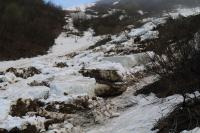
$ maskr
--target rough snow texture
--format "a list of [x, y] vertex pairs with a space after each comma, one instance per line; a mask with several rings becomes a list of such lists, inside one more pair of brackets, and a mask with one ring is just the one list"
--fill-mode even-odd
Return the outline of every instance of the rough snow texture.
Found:
[[[135, 37], [139, 37], [143, 40], [156, 38], [159, 33], [153, 29], [158, 25], [165, 22], [166, 16], [162, 18], [149, 18], [142, 20], [145, 24], [139, 28], [132, 28], [131, 32], [127, 33], [130, 39], [126, 38], [126, 36], [123, 32], [119, 36], [115, 35], [112, 36], [112, 41], [102, 46], [98, 47], [93, 50], [85, 50], [90, 46], [95, 44], [100, 37], [93, 37], [91, 29], [83, 34], [83, 36], [79, 37], [71, 35], [67, 37], [63, 32], [55, 41], [55, 44], [49, 51], [47, 55], [13, 61], [6, 61], [0, 62], [0, 73], [11, 67], [20, 68], [25, 68], [33, 66], [40, 70], [41, 73], [25, 79], [20, 78], [11, 73], [0, 74], [0, 127], [9, 130], [15, 127], [21, 128], [28, 123], [35, 125], [39, 129], [44, 129], [45, 117], [27, 115], [22, 117], [13, 117], [9, 115], [11, 105], [15, 104], [18, 99], [25, 99], [39, 100], [45, 103], [59, 102], [63, 102], [67, 103], [77, 99], [81, 96], [85, 96], [93, 97], [96, 83], [95, 79], [87, 77], [83, 77], [79, 72], [82, 68], [108, 70], [115, 70], [124, 77], [130, 74], [141, 72], [145, 69], [144, 65], [149, 62], [147, 56], [143, 53], [127, 55], [123, 54], [119, 55], [115, 50], [120, 49], [125, 50], [133, 48], [137, 51], [140, 44], [135, 44], [133, 40]], [[60, 123], [52, 125], [49, 129], [49, 133], [56, 131], [82, 133], [84, 129], [89, 133], [109, 133], [113, 132], [118, 133], [131, 133], [135, 132], [148, 133], [152, 132], [151, 129], [156, 121], [171, 110], [174, 106], [182, 100], [179, 96], [174, 96], [163, 99], [158, 99], [153, 95], [148, 97], [138, 96], [133, 96], [134, 91], [140, 88], [144, 85], [150, 83], [155, 77], [149, 77], [142, 82], [141, 79], [135, 79], [136, 84], [136, 86], [129, 86], [129, 89], [120, 96], [113, 98], [107, 101], [102, 100], [98, 103], [99, 98], [92, 107], [93, 111], [92, 113], [95, 114], [97, 122], [101, 121], [101, 125], [90, 125], [90, 127], [79, 127], [69, 122]], [[184, 9], [178, 9], [178, 11], [186, 15], [186, 16], [196, 14], [199, 9], [194, 10]], [[120, 116], [116, 113], [111, 113], [110, 108], [111, 102], [113, 106], [123, 109]], [[44, 81], [50, 85], [32, 86], [28, 85], [34, 81], [40, 82]], [[66, 63], [68, 67], [60, 68], [56, 67], [55, 64], [60, 62]], [[73, 27], [70, 18], [68, 27], [76, 31]], [[63, 114], [57, 114], [54, 112], [53, 116], [63, 116]], [[124, 42], [119, 45], [112, 42], [120, 42]], [[199, 132], [199, 128], [192, 130], [195, 132]], [[110, 120], [107, 120], [112, 117], [117, 117]], [[142, 14], [142, 10], [138, 12]], [[137, 80], [141, 82], [136, 82]], [[127, 107], [132, 107], [128, 109]]]

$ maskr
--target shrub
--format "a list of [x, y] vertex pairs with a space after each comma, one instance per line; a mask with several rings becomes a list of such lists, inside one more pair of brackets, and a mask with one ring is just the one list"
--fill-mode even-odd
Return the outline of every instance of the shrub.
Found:
[[152, 59], [152, 65], [149, 70], [151, 72], [160, 76], [159, 81], [149, 85], [138, 91], [136, 94], [145, 93], [143, 94], [148, 94], [152, 92], [156, 94], [159, 97], [166, 97], [175, 94], [181, 94], [185, 98], [187, 93], [192, 93], [200, 90], [200, 72], [198, 68], [200, 64], [200, 54], [198, 46], [200, 45], [200, 36], [199, 32], [200, 28], [199, 21], [200, 15], [196, 15], [198, 16], [194, 16], [186, 18], [182, 17], [177, 20], [169, 19], [166, 24], [159, 26], [158, 29], [160, 34], [158, 39], [154, 39], [150, 44], [152, 45], [151, 49], [157, 54]]

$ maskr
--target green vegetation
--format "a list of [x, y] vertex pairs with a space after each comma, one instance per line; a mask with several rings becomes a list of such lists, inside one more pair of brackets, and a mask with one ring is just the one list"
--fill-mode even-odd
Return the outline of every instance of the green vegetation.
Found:
[[49, 48], [50, 46], [54, 44], [54, 40], [62, 30], [62, 27], [65, 23], [64, 17], [65, 15], [64, 11], [62, 11], [60, 7], [56, 7], [56, 6], [50, 3], [46, 3], [42, 0], [1, 0], [0, 3], [0, 60], [17, 59], [23, 57], [30, 57], [45, 53]]

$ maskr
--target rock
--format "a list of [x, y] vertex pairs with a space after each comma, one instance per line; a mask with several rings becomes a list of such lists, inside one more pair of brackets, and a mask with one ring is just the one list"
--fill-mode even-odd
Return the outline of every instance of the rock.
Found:
[[123, 77], [116, 71], [118, 70], [109, 70], [91, 69], [83, 69], [79, 72], [83, 74], [83, 76], [95, 78], [97, 83], [95, 87], [95, 95], [101, 97], [105, 97], [116, 96], [122, 94], [126, 89], [127, 88], [124, 81], [123, 82]]
[[55, 67], [64, 68], [64, 67], [68, 67], [69, 66], [65, 63], [61, 62], [57, 63], [56, 63]]
[[32, 86], [43, 86], [50, 87], [50, 84], [46, 81], [44, 81], [40, 82], [35, 80], [27, 85]]
[[124, 83], [120, 82], [122, 83], [114, 83], [110, 84], [112, 83], [102, 84], [97, 83], [95, 90], [95, 92], [96, 96], [103, 97], [108, 97], [120, 95], [125, 91], [126, 91], [127, 88], [125, 84], [124, 86]]
[[108, 70], [92, 69], [81, 69], [83, 70], [78, 71], [84, 75], [82, 76], [94, 78], [98, 81], [102, 81], [113, 82], [121, 82], [123, 81], [123, 77], [116, 71], [118, 70]]
[[0, 71], [0, 75], [4, 75], [5, 73]]
[[9, 133], [8, 130], [1, 128], [0, 129], [0, 133]]
[[94, 96], [94, 92], [95, 84], [96, 83], [95, 79], [83, 77], [81, 76], [71, 76], [67, 75], [60, 78], [54, 78], [56, 79], [52, 81], [50, 85], [51, 91], [51, 93], [53, 93], [59, 96], [64, 96], [65, 94], [72, 95], [86, 94], [90, 96]]

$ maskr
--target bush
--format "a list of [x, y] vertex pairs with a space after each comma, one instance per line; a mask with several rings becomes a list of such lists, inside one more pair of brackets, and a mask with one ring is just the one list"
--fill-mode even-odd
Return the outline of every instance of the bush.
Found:
[[154, 39], [150, 44], [152, 44], [151, 50], [153, 50], [156, 54], [152, 60], [153, 66], [149, 67], [149, 71], [160, 76], [159, 81], [149, 85], [140, 90], [138, 90], [136, 94], [141, 94], [139, 93], [148, 94], [152, 92], [155, 93], [159, 97], [166, 97], [175, 94], [181, 94], [185, 99], [186, 93], [192, 93], [200, 90], [200, 70], [198, 69], [200, 65], [200, 53], [199, 49], [200, 43], [200, 33], [199, 35], [200, 26], [199, 21], [200, 15], [196, 15], [198, 16], [194, 16], [186, 18], [183, 17], [176, 20], [169, 19], [166, 24], [162, 25], [158, 28], [160, 34], [158, 39]]
[[5, 1], [0, 1], [0, 23], [1, 27], [0, 28], [0, 60], [17, 59], [23, 57], [30, 57], [35, 56], [39, 54], [45, 54], [49, 47], [54, 44], [54, 40], [62, 30], [62, 27], [65, 23], [64, 17], [65, 15], [61, 8], [57, 7], [50, 3], [46, 3], [42, 0], [7, 0]]

